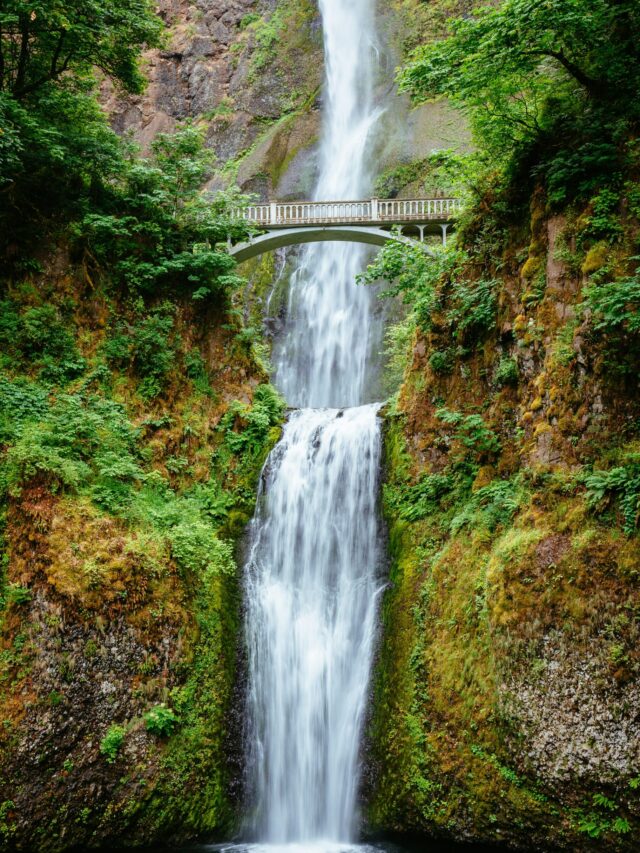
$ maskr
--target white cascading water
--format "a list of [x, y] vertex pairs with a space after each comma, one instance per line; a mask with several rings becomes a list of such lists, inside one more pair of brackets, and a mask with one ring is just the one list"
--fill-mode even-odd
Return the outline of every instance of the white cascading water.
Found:
[[[291, 406], [354, 406], [365, 402], [368, 356], [379, 332], [372, 320], [370, 289], [354, 286], [356, 276], [365, 267], [368, 249], [360, 244], [320, 243], [309, 245], [301, 254], [299, 266], [292, 279], [287, 322], [281, 345], [276, 348], [276, 384]], [[377, 53], [375, 49], [374, 4], [371, 0], [319, 0], [324, 32], [326, 77], [324, 126], [320, 149], [320, 172], [314, 196], [317, 200], [351, 200], [367, 197], [371, 188], [371, 159], [368, 155], [376, 122], [382, 112], [373, 102], [374, 62]]]
[[[299, 845], [298, 850], [343, 848], [355, 835], [360, 743], [374, 644], [381, 557], [376, 503], [381, 440], [376, 404], [366, 405], [367, 357], [378, 333], [371, 319], [370, 291], [354, 283], [367, 258], [359, 245], [337, 243], [312, 246], [303, 251], [299, 268], [292, 280], [287, 326], [278, 353], [275, 381], [290, 405], [303, 407], [292, 413], [263, 473], [261, 493], [252, 526], [246, 572], [246, 630], [248, 653], [248, 775], [254, 798], [252, 833], [261, 844]], [[367, 150], [378, 114], [373, 104], [374, 0], [319, 0], [324, 30], [326, 70], [325, 122], [316, 199], [362, 198], [369, 190]]]

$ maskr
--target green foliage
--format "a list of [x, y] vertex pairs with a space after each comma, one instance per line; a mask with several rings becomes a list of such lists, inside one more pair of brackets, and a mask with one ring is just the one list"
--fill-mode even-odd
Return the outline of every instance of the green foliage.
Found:
[[[640, 332], [640, 274], [637, 270], [632, 276], [607, 282], [594, 282], [589, 284], [584, 292], [586, 306], [594, 313], [593, 322], [594, 328], [607, 334], [623, 333], [635, 336]], [[634, 262], [640, 261], [639, 255], [629, 259]]]
[[149, 0], [75, 0], [71, 2], [7, 0], [0, 11], [0, 214], [0, 247], [18, 243], [28, 258], [39, 212], [49, 216], [74, 209], [104, 175], [111, 174], [121, 160], [120, 146], [95, 98], [96, 68], [127, 92], [142, 92], [144, 80], [138, 65], [142, 49], [160, 45], [162, 24]]
[[447, 438], [449, 453], [447, 465], [441, 472], [425, 474], [413, 485], [387, 484], [384, 490], [385, 505], [392, 514], [405, 521], [414, 522], [433, 516], [442, 530], [455, 534], [466, 526], [473, 528], [481, 527], [490, 531], [510, 522], [521, 504], [523, 493], [520, 481], [496, 481], [472, 493], [472, 486], [480, 463], [500, 452], [500, 444], [496, 434], [486, 426], [480, 415], [465, 415], [440, 408], [435, 414], [445, 425], [455, 427], [453, 435]]
[[149, 710], [144, 716], [144, 721], [146, 730], [157, 737], [164, 738], [169, 737], [174, 731], [179, 722], [179, 718], [172, 709], [163, 704], [161, 704]]
[[211, 572], [215, 574], [233, 574], [236, 568], [231, 545], [218, 539], [210, 522], [196, 519], [190, 519], [177, 524], [171, 528], [170, 533], [171, 548], [172, 554], [178, 564], [184, 571], [197, 573], [206, 572]]
[[597, 839], [604, 835], [611, 833], [618, 835], [627, 835], [631, 830], [631, 826], [626, 818], [611, 814], [619, 809], [619, 805], [606, 796], [600, 793], [595, 793], [592, 797], [592, 805], [588, 810], [575, 812], [577, 829], [591, 838]]
[[444, 351], [434, 351], [429, 358], [429, 364], [434, 373], [441, 375], [449, 374], [453, 371], [455, 355], [455, 350], [449, 348]]
[[4, 602], [6, 606], [14, 605], [19, 606], [29, 603], [31, 600], [31, 590], [14, 583], [9, 583], [6, 588], [4, 595]]
[[460, 268], [465, 258], [463, 254], [454, 250], [440, 251], [427, 255], [421, 246], [413, 241], [394, 240], [387, 243], [379, 253], [375, 260], [358, 279], [359, 283], [374, 284], [382, 280], [392, 285], [381, 294], [385, 298], [401, 295], [404, 303], [411, 306], [417, 324], [426, 330], [431, 327], [433, 313], [437, 307], [437, 293], [442, 279], [454, 276]]
[[108, 764], [114, 763], [119, 752], [124, 742], [126, 731], [124, 726], [112, 724], [100, 743], [100, 752], [105, 758]]
[[[453, 247], [445, 251], [440, 250], [427, 255], [421, 246], [413, 242], [397, 240], [387, 243], [375, 260], [359, 278], [360, 283], [372, 284], [384, 279], [392, 285], [382, 293], [383, 297], [402, 296], [404, 303], [411, 306], [415, 322], [424, 330], [430, 330], [435, 312], [442, 313], [451, 339], [460, 345], [479, 341], [493, 327], [497, 305], [496, 291], [497, 281], [481, 279], [469, 282], [464, 275], [464, 267], [469, 258], [465, 253]], [[439, 356], [434, 354], [432, 366], [436, 372], [449, 372], [455, 355], [459, 354], [456, 348]]]
[[27, 309], [24, 313], [20, 313], [15, 304], [11, 300], [0, 301], [0, 345], [3, 349], [5, 365], [8, 367], [27, 366], [37, 369], [42, 379], [57, 382], [64, 382], [75, 377], [85, 369], [85, 362], [79, 353], [74, 338], [54, 306], [46, 305]]
[[421, 478], [417, 484], [400, 492], [387, 491], [387, 503], [396, 506], [399, 510], [399, 516], [403, 519], [409, 521], [416, 521], [431, 514], [440, 508], [443, 499], [451, 493], [456, 483], [450, 474], [430, 474]]
[[111, 187], [111, 197], [104, 205], [104, 212], [86, 214], [78, 234], [95, 260], [108, 267], [114, 282], [135, 292], [156, 294], [168, 288], [182, 288], [198, 299], [214, 296], [222, 298], [239, 286], [241, 280], [235, 273], [235, 263], [226, 250], [215, 245], [232, 237], [244, 237], [248, 233], [246, 225], [232, 216], [232, 208], [245, 200], [235, 192], [219, 193], [215, 199], [204, 199], [199, 189], [210, 173], [212, 156], [203, 146], [203, 130], [187, 122], [173, 134], [161, 134], [153, 141], [151, 157], [145, 160], [132, 155], [125, 162], [117, 183]]
[[118, 0], [108, 3], [103, 0], [28, 2], [21, 0], [5, 0], [0, 17], [0, 54], [2, 58], [0, 88], [20, 101], [63, 76], [72, 80], [91, 78], [94, 69], [98, 68], [129, 92], [142, 92], [144, 81], [138, 67], [138, 60], [143, 46], [158, 46], [162, 27], [149, 0]]
[[470, 452], [478, 461], [484, 457], [497, 454], [500, 450], [500, 442], [494, 431], [487, 427], [481, 415], [475, 414], [465, 416], [459, 412], [451, 411], [445, 408], [436, 410], [436, 417], [447, 425], [455, 427], [454, 440], [460, 443], [465, 450]]
[[410, 352], [410, 348], [415, 332], [415, 318], [410, 316], [397, 323], [391, 324], [387, 329], [385, 335], [385, 345], [383, 354], [385, 358], [385, 388], [389, 394], [395, 393], [403, 379], [407, 365]]
[[599, 513], [605, 512], [610, 506], [618, 506], [622, 514], [624, 531], [628, 536], [635, 533], [640, 523], [640, 457], [632, 456], [626, 465], [615, 467], [607, 471], [595, 470], [583, 476], [588, 504], [591, 509]]
[[576, 195], [587, 194], [619, 172], [621, 163], [619, 146], [627, 121], [638, 117], [635, 95], [640, 79], [637, 44], [640, 31], [640, 14], [634, 0], [571, 0], [561, 3], [541, 3], [536, 0], [507, 0], [499, 5], [491, 4], [453, 22], [449, 38], [419, 47], [400, 76], [400, 86], [421, 101], [446, 96], [469, 115], [480, 147], [491, 155], [490, 169], [497, 164], [517, 182], [519, 171], [526, 170], [525, 181], [535, 172], [546, 179], [550, 200], [559, 205]]
[[391, 168], [382, 173], [376, 180], [374, 191], [377, 196], [383, 198], [391, 198], [397, 196], [398, 192], [400, 191], [423, 176], [427, 169], [428, 161], [423, 159]]
[[260, 452], [271, 429], [280, 423], [284, 412], [285, 403], [276, 390], [270, 385], [262, 385], [255, 388], [253, 405], [249, 407], [237, 401], [232, 404], [220, 422], [219, 429], [224, 432], [226, 445], [234, 454]]
[[521, 490], [519, 481], [508, 481], [498, 480], [474, 492], [465, 503], [461, 511], [452, 520], [450, 529], [454, 534], [466, 526], [472, 529], [483, 528], [493, 533], [500, 526], [505, 527], [510, 524], [519, 508], [521, 501]]
[[598, 193], [591, 199], [591, 210], [581, 236], [583, 240], [587, 238], [598, 240], [606, 239], [612, 241], [620, 238], [622, 234], [622, 227], [619, 220], [620, 198], [620, 192], [609, 187], [602, 187]]
[[446, 316], [452, 332], [454, 340], [465, 342], [481, 339], [494, 325], [497, 305], [496, 290], [498, 284], [497, 280], [490, 280], [480, 279], [472, 282], [461, 280], [455, 281], [452, 286]]
[[244, 30], [252, 24], [259, 22], [261, 18], [259, 14], [254, 12], [245, 14], [240, 21], [239, 25], [239, 29]]
[[513, 358], [506, 357], [501, 359], [496, 370], [494, 378], [495, 382], [499, 387], [512, 386], [517, 386], [519, 379], [519, 374], [517, 361]]
[[[119, 320], [103, 348], [104, 356], [111, 365], [130, 368], [134, 374], [140, 378], [139, 392], [144, 399], [152, 399], [160, 395], [164, 390], [169, 373], [175, 365], [177, 358], [176, 346], [178, 342], [173, 334], [175, 308], [170, 303], [165, 302], [140, 319], [134, 326]], [[142, 305], [138, 309], [142, 314]]]
[[52, 403], [48, 403], [45, 390], [37, 384], [27, 385], [21, 380], [10, 382], [2, 377], [0, 381], [0, 410], [4, 417], [0, 421], [0, 429], [9, 446], [0, 469], [3, 487], [16, 491], [33, 477], [41, 477], [53, 484], [74, 490], [92, 481], [98, 486], [108, 487], [111, 481], [140, 475], [135, 456], [138, 433], [125, 417], [122, 407], [111, 401], [92, 394], [62, 394]]

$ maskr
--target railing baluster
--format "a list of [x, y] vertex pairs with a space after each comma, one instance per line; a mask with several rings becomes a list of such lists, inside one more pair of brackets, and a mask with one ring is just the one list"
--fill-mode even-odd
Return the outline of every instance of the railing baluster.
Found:
[[425, 198], [421, 199], [376, 199], [362, 200], [297, 202], [254, 204], [232, 210], [230, 217], [268, 228], [270, 226], [302, 225], [317, 223], [340, 223], [376, 221], [396, 222], [413, 221], [419, 223], [429, 219], [444, 220], [457, 215], [462, 210], [462, 203], [457, 198]]

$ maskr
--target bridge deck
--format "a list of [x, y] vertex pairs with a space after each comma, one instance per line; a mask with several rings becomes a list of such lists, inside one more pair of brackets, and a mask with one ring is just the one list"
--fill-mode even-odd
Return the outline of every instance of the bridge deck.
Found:
[[350, 225], [354, 224], [375, 226], [399, 224], [449, 224], [461, 210], [460, 200], [452, 198], [423, 198], [419, 199], [376, 199], [353, 201], [275, 202], [251, 205], [236, 212], [239, 217], [257, 226], [268, 230], [316, 225]]

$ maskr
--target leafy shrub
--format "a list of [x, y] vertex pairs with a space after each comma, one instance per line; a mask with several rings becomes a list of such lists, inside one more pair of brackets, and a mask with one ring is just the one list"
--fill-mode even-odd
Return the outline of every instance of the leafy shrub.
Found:
[[44, 386], [19, 380], [12, 382], [0, 379], [0, 434], [9, 445], [2, 465], [4, 488], [17, 489], [33, 478], [40, 476], [61, 487], [76, 490], [90, 483], [108, 490], [117, 483], [139, 479], [140, 471], [135, 458], [138, 431], [129, 423], [120, 404], [92, 394], [61, 394], [50, 402]]
[[243, 282], [235, 273], [235, 263], [226, 250], [215, 246], [230, 237], [243, 238], [248, 235], [248, 225], [232, 216], [232, 208], [246, 200], [235, 191], [220, 193], [213, 199], [205, 199], [199, 190], [211, 171], [212, 153], [204, 147], [203, 130], [187, 122], [173, 134], [158, 134], [152, 145], [152, 156], [147, 160], [133, 156], [124, 162], [119, 181], [113, 183], [111, 209], [85, 215], [78, 235], [95, 259], [107, 266], [117, 284], [134, 292], [156, 294], [178, 287], [199, 299], [214, 295], [223, 299]]
[[519, 375], [517, 360], [513, 358], [502, 358], [495, 372], [495, 382], [499, 387], [514, 386], [518, 385]]
[[181, 568], [188, 572], [201, 572], [210, 571], [216, 574], [233, 574], [236, 568], [231, 545], [217, 538], [215, 531], [211, 524], [196, 517], [176, 524], [169, 532], [172, 554]]
[[456, 533], [465, 526], [474, 527], [482, 527], [492, 532], [498, 527], [510, 524], [520, 505], [521, 497], [519, 489], [519, 483], [511, 481], [496, 481], [479, 489], [468, 498], [461, 512], [452, 519], [450, 527], [452, 533]]
[[432, 353], [429, 359], [429, 364], [433, 372], [440, 375], [448, 374], [452, 372], [454, 364], [454, 357], [455, 353], [451, 348], [444, 351], [436, 351]]
[[624, 530], [627, 535], [632, 535], [637, 529], [640, 522], [640, 458], [634, 458], [627, 465], [616, 467], [608, 471], [594, 471], [585, 475], [584, 480], [588, 505], [594, 511], [602, 512], [612, 504], [618, 504], [622, 513]]
[[619, 170], [619, 152], [617, 147], [612, 141], [605, 140], [587, 140], [573, 150], [566, 148], [558, 153], [540, 167], [540, 173], [545, 173], [550, 203], [557, 208], [577, 196], [585, 198]]
[[113, 514], [122, 513], [130, 504], [133, 498], [131, 484], [144, 478], [144, 473], [132, 456], [128, 454], [124, 455], [108, 450], [97, 455], [93, 463], [96, 475], [94, 483], [91, 489], [91, 495], [96, 504]]
[[243, 16], [239, 23], [239, 29], [244, 30], [252, 24], [256, 23], [261, 20], [261, 16], [257, 13], [248, 13]]
[[477, 414], [465, 416], [461, 413], [451, 411], [445, 408], [436, 410], [436, 417], [444, 423], [455, 427], [454, 439], [459, 442], [466, 449], [470, 451], [479, 458], [483, 456], [497, 454], [500, 450], [500, 442], [495, 433], [487, 427], [481, 415]]
[[464, 341], [480, 338], [494, 327], [497, 305], [496, 289], [498, 281], [481, 279], [474, 282], [458, 281], [453, 284], [446, 316], [451, 328], [454, 339]]
[[0, 303], [0, 343], [5, 353], [11, 355], [15, 366], [18, 364], [38, 367], [42, 379], [57, 382], [64, 382], [79, 375], [85, 368], [86, 362], [80, 355], [73, 336], [63, 323], [56, 309], [51, 305], [47, 305], [31, 308], [21, 314], [17, 305], [9, 300]]
[[214, 392], [211, 386], [205, 363], [200, 352], [196, 350], [190, 350], [185, 356], [185, 367], [187, 376], [191, 379], [197, 391], [208, 396], [213, 396]]
[[416, 521], [426, 517], [440, 508], [443, 499], [450, 494], [454, 487], [454, 480], [450, 474], [432, 474], [422, 477], [418, 483], [397, 495], [396, 502], [399, 508], [399, 514], [402, 519], [410, 521]]
[[110, 765], [115, 762], [117, 755], [123, 745], [126, 733], [126, 730], [124, 726], [112, 724], [100, 743], [100, 752], [105, 758]]
[[393, 240], [387, 243], [379, 253], [375, 260], [358, 279], [359, 283], [368, 284], [375, 284], [382, 280], [388, 282], [391, 286], [381, 293], [381, 297], [387, 298], [401, 295], [404, 303], [411, 306], [417, 324], [425, 331], [431, 328], [433, 315], [437, 307], [438, 290], [442, 281], [455, 276], [466, 258], [463, 252], [452, 249], [437, 252], [429, 257], [418, 243]]
[[280, 423], [284, 412], [285, 405], [278, 393], [271, 385], [260, 385], [254, 391], [253, 405], [249, 407], [237, 401], [232, 404], [219, 423], [219, 429], [224, 431], [226, 443], [232, 452], [236, 454], [250, 450], [255, 452], [262, 448], [271, 428]]
[[40, 383], [32, 382], [25, 378], [18, 378], [12, 381], [0, 374], [0, 441], [8, 443], [14, 439], [22, 424], [29, 420], [40, 421], [44, 419], [49, 409], [49, 399], [48, 389]]
[[587, 219], [587, 223], [581, 234], [581, 239], [588, 238], [598, 240], [604, 239], [611, 241], [619, 238], [622, 234], [622, 228], [619, 217], [620, 197], [619, 191], [610, 187], [602, 187], [591, 202], [592, 210]]
[[14, 604], [18, 606], [28, 603], [31, 599], [31, 592], [29, 589], [14, 583], [9, 583], [6, 589], [4, 597], [6, 605]]
[[[640, 275], [637, 271], [634, 275], [606, 283], [592, 283], [585, 290], [586, 304], [594, 314], [593, 324], [595, 329], [606, 333], [621, 332], [636, 335], [640, 332]], [[640, 261], [640, 256], [636, 256], [630, 259], [636, 262]]]
[[[130, 326], [120, 322], [103, 347], [104, 356], [113, 365], [131, 368], [134, 374], [140, 377], [139, 392], [143, 398], [150, 400], [160, 395], [164, 389], [168, 375], [175, 364], [177, 356], [172, 336], [174, 325], [173, 313], [174, 309], [170, 303], [165, 302], [135, 324]], [[142, 305], [137, 309], [142, 311]]]
[[90, 469], [82, 460], [66, 455], [61, 447], [57, 445], [54, 437], [34, 424], [30, 424], [23, 429], [19, 439], [7, 451], [5, 464], [7, 481], [10, 488], [15, 488], [37, 477], [42, 477], [50, 483], [75, 490], [88, 479]]
[[144, 716], [144, 721], [146, 730], [157, 737], [164, 738], [170, 736], [178, 725], [179, 719], [173, 710], [162, 704], [149, 710]]

